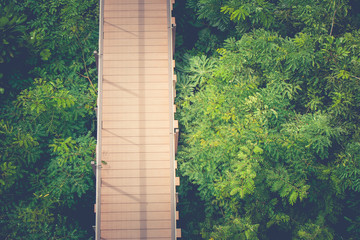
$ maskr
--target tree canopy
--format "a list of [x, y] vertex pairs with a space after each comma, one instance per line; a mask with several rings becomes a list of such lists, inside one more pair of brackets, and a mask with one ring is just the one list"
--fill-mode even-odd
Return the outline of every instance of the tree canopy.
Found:
[[[286, 0], [275, 1], [219, 0], [188, 1], [184, 5], [179, 2], [177, 16], [180, 20], [185, 12], [191, 12], [185, 18], [198, 33], [197, 39], [188, 42], [180, 36], [177, 70], [178, 74], [177, 94], [178, 118], [180, 123], [179, 172], [183, 179], [180, 189], [180, 218], [184, 239], [356, 239], [359, 235], [360, 148], [359, 135], [359, 108], [360, 52], [359, 9], [356, 2], [330, 0], [308, 1]], [[186, 34], [186, 23], [179, 20], [179, 35]]]
[[0, 239], [87, 239], [92, 236], [94, 192], [94, 179], [90, 163], [95, 157], [95, 132], [96, 72], [95, 59], [91, 54], [97, 49], [98, 33], [98, 7], [96, 1], [69, 0], [64, 1], [0, 0], [0, 7], [0, 77], [1, 103], [0, 136]]
[[[178, 207], [183, 239], [207, 239], [211, 240], [232, 239], [320, 239], [357, 239], [360, 234], [360, 115], [360, 6], [357, 0], [189, 0], [176, 2], [174, 12], [177, 22], [176, 51], [177, 94], [176, 102], [181, 134], [177, 157], [181, 182]], [[95, 59], [92, 54], [98, 47], [98, 1], [72, 0], [0, 0], [0, 202], [0, 239], [91, 239], [93, 235], [94, 178], [90, 163], [95, 158], [96, 104], [97, 81]]]

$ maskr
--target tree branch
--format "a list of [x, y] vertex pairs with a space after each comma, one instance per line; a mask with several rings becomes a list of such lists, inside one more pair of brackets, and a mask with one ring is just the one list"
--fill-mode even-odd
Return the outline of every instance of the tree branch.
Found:
[[[333, 28], [334, 26], [335, 16], [338, 8], [336, 7], [334, 11], [332, 19], [332, 23], [330, 32], [330, 36], [332, 36]], [[336, 0], [334, 2], [334, 6], [336, 4]]]

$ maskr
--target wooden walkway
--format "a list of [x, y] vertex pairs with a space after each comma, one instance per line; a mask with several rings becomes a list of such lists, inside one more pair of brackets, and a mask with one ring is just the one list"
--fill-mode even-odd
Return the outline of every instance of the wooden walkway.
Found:
[[170, 15], [173, 2], [169, 0], [101, 0], [100, 32], [98, 123], [97, 174], [97, 199], [95, 208], [96, 214], [96, 239], [175, 239], [180, 237], [180, 231], [176, 231], [176, 207], [175, 186], [179, 180], [175, 178], [175, 170], [176, 164], [174, 160], [175, 148], [174, 131], [177, 127], [173, 119], [174, 109], [173, 101], [174, 95], [174, 87], [172, 41], [172, 27], [174, 20]]

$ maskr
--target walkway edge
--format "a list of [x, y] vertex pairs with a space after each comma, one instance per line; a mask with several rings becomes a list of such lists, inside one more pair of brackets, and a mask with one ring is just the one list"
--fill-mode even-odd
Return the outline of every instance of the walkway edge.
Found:
[[104, 0], [100, 0], [99, 3], [99, 44], [98, 67], [98, 87], [97, 110], [97, 137], [96, 160], [96, 196], [95, 217], [96, 215], [95, 224], [95, 239], [100, 240], [101, 232], [100, 234], [101, 210], [101, 199], [100, 195], [101, 181], [101, 167], [102, 155], [101, 153], [102, 149], [102, 145], [101, 141], [102, 137], [102, 99], [103, 65], [103, 45], [104, 33], [103, 29], [104, 23]]

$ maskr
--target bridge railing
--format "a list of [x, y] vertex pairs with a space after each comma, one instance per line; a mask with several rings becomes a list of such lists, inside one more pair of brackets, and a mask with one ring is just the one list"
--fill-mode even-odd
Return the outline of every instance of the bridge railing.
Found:
[[97, 110], [97, 136], [96, 159], [96, 167], [95, 165], [96, 173], [96, 190], [95, 219], [95, 239], [100, 240], [101, 234], [100, 235], [101, 201], [100, 193], [101, 189], [101, 164], [102, 158], [101, 160], [102, 155], [101, 151], [102, 147], [101, 145], [102, 129], [102, 98], [103, 66], [102, 68], [103, 62], [103, 41], [104, 35], [103, 37], [104, 15], [104, 0], [99, 0], [99, 5], [99, 47], [97, 59], [98, 75], [98, 87]]

